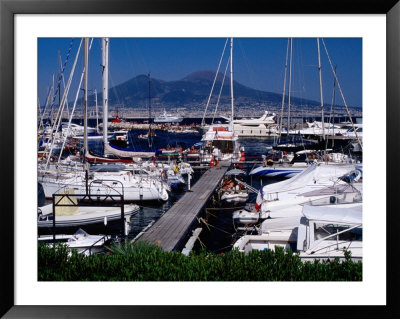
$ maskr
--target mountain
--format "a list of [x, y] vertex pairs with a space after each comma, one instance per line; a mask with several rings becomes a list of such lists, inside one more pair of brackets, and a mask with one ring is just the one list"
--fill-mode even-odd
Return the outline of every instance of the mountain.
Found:
[[[151, 93], [152, 103], [159, 103], [169, 105], [181, 106], [186, 104], [197, 103], [205, 103], [208, 99], [216, 72], [204, 70], [192, 73], [182, 79], [174, 81], [167, 81], [151, 78]], [[127, 81], [109, 89], [109, 105], [123, 105], [126, 107], [131, 107], [139, 105], [147, 105], [149, 96], [149, 84], [147, 75], [139, 75]], [[234, 95], [235, 103], [249, 103], [256, 102], [270, 104], [280, 104], [283, 96], [280, 94], [252, 89], [234, 81]], [[220, 103], [230, 103], [230, 78], [226, 77], [223, 86]], [[213, 99], [217, 98], [223, 79], [223, 74], [219, 73], [214, 88]], [[292, 98], [292, 104], [307, 104], [311, 106], [319, 105], [319, 102], [295, 98]], [[101, 93], [97, 98], [101, 102]], [[89, 103], [94, 98], [90, 97]]]

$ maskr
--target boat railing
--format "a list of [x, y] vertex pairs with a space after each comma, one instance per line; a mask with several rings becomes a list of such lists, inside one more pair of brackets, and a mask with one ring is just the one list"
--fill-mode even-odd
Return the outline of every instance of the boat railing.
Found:
[[[94, 195], [87, 192], [83, 194], [59, 193], [54, 193], [52, 196], [52, 206], [53, 226], [52, 224], [53, 232], [53, 242], [55, 242], [56, 224], [56, 208], [61, 207], [80, 207], [84, 206], [95, 207], [101, 206], [102, 207], [119, 207], [121, 211], [121, 235], [124, 240], [125, 236], [125, 217], [124, 206], [125, 206], [123, 193], [121, 194], [98, 194]], [[117, 182], [122, 184], [121, 182], [117, 181]]]
[[89, 247], [88, 247], [82, 251], [81, 250], [81, 254], [85, 254], [88, 251], [89, 254], [87, 255], [91, 256], [92, 254], [92, 250], [96, 244], [102, 241], [104, 245], [109, 238], [107, 235], [105, 235], [99, 239], [95, 242]]
[[[92, 194], [92, 187], [95, 188], [94, 184], [101, 184], [102, 187], [105, 187], [107, 195], [111, 195], [113, 191], [118, 195], [120, 195], [124, 198], [124, 186], [122, 182], [117, 180], [107, 179], [103, 179], [99, 180], [94, 180], [90, 182], [88, 189], [88, 195], [89, 197], [94, 196], [98, 196], [98, 194]], [[111, 182], [113, 186], [114, 185], [119, 185], [118, 190], [120, 187], [121, 191], [118, 191], [117, 188], [106, 183], [110, 183]], [[112, 199], [112, 197], [106, 197], [104, 200]]]
[[257, 194], [258, 192], [258, 190], [252, 186], [240, 180], [235, 177], [235, 179], [237, 183], [242, 185], [250, 191]]

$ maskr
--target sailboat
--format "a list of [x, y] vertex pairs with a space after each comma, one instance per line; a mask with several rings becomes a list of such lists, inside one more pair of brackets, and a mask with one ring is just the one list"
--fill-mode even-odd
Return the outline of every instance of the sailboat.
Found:
[[204, 143], [202, 151], [204, 152], [201, 156], [203, 161], [210, 162], [212, 159], [213, 148], [217, 148], [220, 152], [220, 160], [240, 160], [241, 156], [240, 152], [241, 149], [238, 143], [238, 136], [235, 132], [233, 127], [234, 111], [233, 79], [233, 38], [231, 38], [230, 45], [230, 82], [231, 104], [231, 116], [229, 124], [211, 124], [208, 129], [202, 137], [201, 141]]
[[138, 135], [138, 138], [144, 140], [148, 140], [149, 149], [150, 148], [152, 148], [153, 144], [153, 137], [157, 136], [156, 135], [155, 131], [152, 130], [151, 123], [151, 87], [150, 72], [148, 73], [149, 85], [149, 94], [148, 98], [149, 102], [148, 101], [149, 109], [148, 123], [149, 123], [148, 131], [146, 134], [142, 134]]
[[[39, 177], [39, 180], [42, 184], [46, 198], [51, 198], [54, 193], [58, 193], [69, 189], [73, 189], [75, 193], [81, 194], [98, 195], [123, 195], [126, 202], [147, 200], [158, 201], [166, 201], [168, 198], [168, 186], [161, 181], [154, 178], [136, 177], [133, 173], [128, 171], [108, 172], [89, 172], [90, 168], [86, 162], [82, 171], [76, 171], [59, 174], [45, 174]], [[86, 115], [87, 97], [87, 72], [85, 67], [85, 89], [84, 104], [85, 108], [84, 133], [84, 158], [87, 159], [88, 148], [87, 133], [87, 119]], [[107, 92], [107, 74], [106, 70], [103, 74], [103, 92]], [[107, 118], [107, 94], [102, 96], [105, 100], [104, 107], [104, 117]], [[107, 141], [107, 127], [105, 124], [103, 134], [105, 141], [105, 146], [108, 145]], [[108, 39], [103, 39], [103, 58], [106, 51], [104, 48], [108, 46]]]
[[[104, 156], [97, 156], [90, 154], [86, 159], [91, 162], [119, 162], [117, 161], [126, 162], [133, 162], [140, 161], [142, 157], [146, 158], [150, 158], [155, 156], [155, 152], [151, 151], [130, 149], [115, 145], [109, 143], [107, 138], [108, 132], [108, 71], [109, 69], [108, 64], [109, 38], [102, 38], [102, 63], [103, 95], [103, 132]], [[126, 134], [123, 136], [127, 136], [127, 132], [123, 132]]]

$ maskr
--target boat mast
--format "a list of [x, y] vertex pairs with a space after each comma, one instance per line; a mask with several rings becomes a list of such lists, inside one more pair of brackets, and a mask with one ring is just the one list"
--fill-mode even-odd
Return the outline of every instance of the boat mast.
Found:
[[99, 129], [98, 116], [98, 106], [97, 95], [97, 91], [95, 88], [94, 90], [95, 105], [96, 111], [96, 129], [97, 133], [99, 133]]
[[232, 131], [233, 129], [234, 109], [234, 104], [233, 85], [233, 38], [231, 38], [230, 51], [230, 72], [231, 96], [231, 121]]
[[291, 85], [292, 63], [292, 38], [290, 38], [290, 53], [289, 72], [289, 79], [288, 98], [288, 111], [287, 130], [287, 137], [289, 136], [290, 124], [290, 119], [291, 103], [290, 105], [291, 99]]
[[149, 103], [149, 124], [148, 139], [149, 147], [152, 147], [152, 139], [151, 122], [151, 77], [150, 79], [151, 74], [149, 71], [148, 76], [148, 89], [149, 97], [148, 95]]
[[323, 140], [325, 140], [325, 136], [324, 119], [324, 105], [323, 96], [322, 79], [321, 66], [320, 51], [320, 47], [319, 38], [317, 38], [318, 57], [318, 67], [319, 73], [320, 91], [321, 106], [322, 126], [322, 134]]
[[279, 139], [280, 139], [282, 131], [283, 117], [283, 113], [285, 101], [286, 87], [286, 82], [287, 82], [286, 78], [287, 74], [288, 58], [289, 46], [289, 42], [290, 40], [288, 38], [287, 46], [285, 63], [284, 82], [282, 98], [281, 112], [280, 116], [279, 127]]
[[88, 39], [84, 37], [84, 158], [86, 157], [86, 153], [88, 148], [87, 135], [87, 106], [88, 102], [87, 101], [88, 81], [88, 52]]
[[108, 132], [108, 58], [109, 42], [109, 38], [102, 38], [102, 84], [103, 112], [103, 141], [105, 146], [108, 142], [107, 138]]
[[87, 106], [88, 78], [88, 49], [89, 51], [88, 44], [88, 38], [85, 37], [84, 40], [84, 144], [83, 159], [85, 174], [85, 181], [86, 195], [88, 195], [88, 182], [89, 170], [89, 166], [86, 162], [86, 156], [88, 148], [87, 133]]

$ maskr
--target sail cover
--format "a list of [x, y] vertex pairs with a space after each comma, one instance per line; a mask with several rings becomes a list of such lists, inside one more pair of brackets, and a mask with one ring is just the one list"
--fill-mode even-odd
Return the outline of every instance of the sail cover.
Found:
[[116, 155], [120, 157], [151, 157], [155, 156], [155, 152], [145, 151], [125, 150], [109, 144], [110, 143], [105, 143], [104, 148], [104, 154], [112, 154]]
[[349, 207], [339, 206], [325, 207], [327, 206], [317, 206], [305, 205], [302, 212], [305, 217], [310, 220], [320, 221], [338, 224], [348, 224], [353, 225], [362, 224], [362, 204], [357, 205]]

